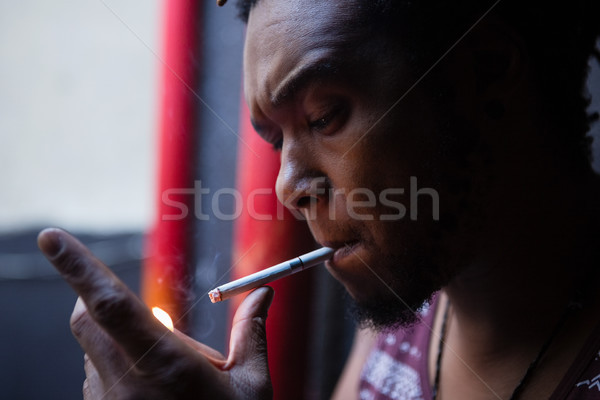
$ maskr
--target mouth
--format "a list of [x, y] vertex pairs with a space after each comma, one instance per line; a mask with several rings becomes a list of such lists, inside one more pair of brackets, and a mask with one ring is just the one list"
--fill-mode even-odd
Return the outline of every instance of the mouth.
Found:
[[333, 267], [341, 265], [344, 261], [355, 253], [360, 244], [359, 240], [354, 240], [350, 241], [339, 241], [323, 242], [322, 245], [328, 247], [336, 249], [333, 257], [326, 263]]

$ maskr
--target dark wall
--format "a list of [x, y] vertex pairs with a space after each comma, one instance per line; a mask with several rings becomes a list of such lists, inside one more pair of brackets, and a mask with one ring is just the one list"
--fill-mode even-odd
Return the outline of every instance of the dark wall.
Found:
[[[0, 398], [8, 400], [66, 400], [82, 398], [81, 389], [84, 378], [83, 365], [83, 352], [71, 334], [69, 327], [69, 318], [77, 296], [58, 275], [37, 249], [36, 242], [37, 231], [0, 236]], [[77, 235], [104, 261], [137, 293], [139, 287], [140, 259], [142, 238], [140, 234], [121, 234], [117, 235]]]

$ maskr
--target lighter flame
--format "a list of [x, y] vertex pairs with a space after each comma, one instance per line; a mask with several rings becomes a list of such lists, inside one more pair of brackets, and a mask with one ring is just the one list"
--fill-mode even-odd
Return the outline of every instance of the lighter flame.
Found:
[[174, 326], [171, 318], [167, 312], [158, 307], [152, 307], [152, 312], [157, 319], [166, 327], [171, 331], [174, 331]]

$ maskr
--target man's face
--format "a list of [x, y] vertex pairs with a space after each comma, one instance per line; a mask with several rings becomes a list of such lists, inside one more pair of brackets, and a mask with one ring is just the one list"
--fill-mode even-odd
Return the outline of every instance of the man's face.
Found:
[[[460, 190], [449, 191], [448, 175], [455, 182], [467, 179], [466, 173], [448, 153], [454, 142], [440, 126], [456, 125], [419, 84], [406, 95], [418, 77], [412, 73], [395, 48], [396, 43], [387, 43], [362, 24], [351, 2], [313, 2], [306, 0], [261, 0], [250, 13], [245, 51], [245, 91], [253, 123], [261, 137], [275, 145], [281, 144], [281, 167], [277, 182], [277, 194], [283, 203], [305, 214], [315, 239], [324, 246], [340, 248], [326, 267], [347, 289], [366, 318], [378, 326], [410, 321], [413, 312], [455, 273], [466, 240], [457, 221], [459, 203], [464, 204], [467, 195]], [[461, 126], [467, 137], [468, 128]]]

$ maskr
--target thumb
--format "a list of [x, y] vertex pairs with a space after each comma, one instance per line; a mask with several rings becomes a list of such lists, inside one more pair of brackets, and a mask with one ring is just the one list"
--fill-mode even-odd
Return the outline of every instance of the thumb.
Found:
[[262, 287], [257, 289], [248, 295], [241, 304], [235, 314], [232, 325], [230, 344], [230, 351], [228, 359], [224, 369], [229, 369], [235, 366], [242, 366], [250, 368], [250, 370], [261, 370], [268, 374], [266, 328], [266, 320], [269, 308], [273, 298], [274, 292], [272, 288], [268, 287]]

